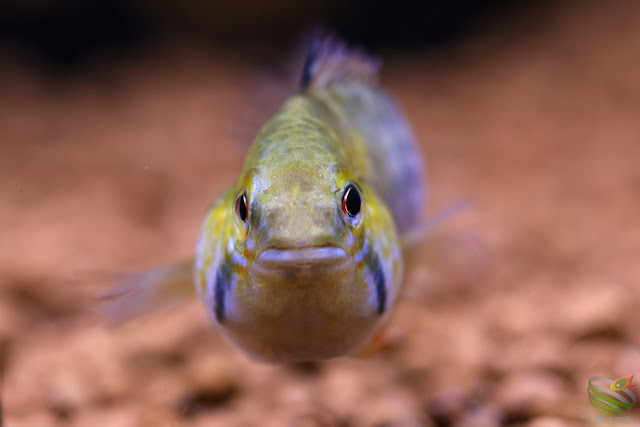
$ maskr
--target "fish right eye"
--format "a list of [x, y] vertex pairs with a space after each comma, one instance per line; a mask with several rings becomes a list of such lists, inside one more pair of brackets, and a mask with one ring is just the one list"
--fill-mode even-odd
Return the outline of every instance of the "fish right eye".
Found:
[[353, 218], [357, 217], [360, 212], [362, 203], [360, 195], [358, 191], [354, 185], [350, 184], [346, 188], [344, 192], [342, 203], [342, 209], [344, 214], [349, 216]]
[[246, 194], [244, 191], [236, 198], [235, 205], [235, 210], [236, 214], [240, 220], [244, 223], [246, 223], [248, 216], [248, 211]]

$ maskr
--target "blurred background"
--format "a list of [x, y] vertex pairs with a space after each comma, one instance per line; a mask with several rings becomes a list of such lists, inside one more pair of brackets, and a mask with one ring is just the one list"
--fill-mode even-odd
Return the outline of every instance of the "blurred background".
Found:
[[[3, 410], [7, 426], [299, 425], [304, 426], [590, 426], [600, 414], [588, 403], [587, 379], [597, 375], [613, 379], [640, 373], [640, 269], [637, 262], [640, 251], [640, 3], [566, 0], [553, 2], [396, 0], [301, 2], [277, 0], [263, 2], [4, 0], [0, 5], [0, 371]], [[196, 300], [114, 327], [99, 315], [94, 297], [109, 286], [94, 273], [134, 271], [186, 258], [192, 253], [199, 225], [210, 202], [237, 177], [252, 139], [261, 124], [295, 88], [305, 44], [316, 29], [329, 29], [384, 59], [380, 82], [393, 94], [414, 127], [427, 167], [430, 215], [464, 198], [474, 205], [432, 231], [411, 257], [404, 295], [395, 309], [388, 346], [367, 359], [340, 359], [301, 366], [271, 366], [253, 362], [219, 338]], [[629, 411], [630, 424], [640, 425], [640, 410]]]
[[144, 45], [179, 41], [227, 48], [242, 55], [254, 54], [256, 50], [286, 46], [312, 29], [320, 27], [330, 30], [370, 48], [387, 46], [422, 49], [469, 35], [474, 26], [488, 25], [505, 19], [508, 12], [526, 7], [524, 2], [511, 2], [496, 0], [481, 2], [465, 0], [419, 2], [411, 0], [389, 2], [380, 0], [343, 2], [335, 1], [320, 2], [280, 0], [264, 2], [245, 0], [236, 3], [188, 1], [181, 2], [166, 0], [153, 2], [144, 0], [124, 1], [28, 1], [8, 0], [2, 5], [1, 34], [4, 42], [17, 45], [18, 49], [28, 48], [33, 53], [61, 66], [77, 65], [88, 58], [107, 52], [119, 54], [135, 52]]

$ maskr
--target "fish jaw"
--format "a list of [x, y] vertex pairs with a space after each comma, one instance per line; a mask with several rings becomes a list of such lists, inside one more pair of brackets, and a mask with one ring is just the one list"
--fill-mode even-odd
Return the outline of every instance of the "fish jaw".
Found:
[[292, 362], [324, 359], [342, 356], [355, 352], [369, 340], [386, 317], [378, 312], [370, 301], [366, 283], [359, 283], [355, 259], [339, 247], [304, 247], [288, 249], [267, 249], [257, 256], [249, 269], [248, 282], [245, 286], [237, 288], [234, 298], [235, 313], [231, 313], [220, 325], [230, 340], [256, 359], [274, 362]]
[[342, 248], [330, 246], [324, 247], [308, 247], [288, 249], [268, 249], [263, 251], [254, 262], [253, 268], [269, 273], [286, 273], [290, 270], [311, 270], [324, 267], [343, 266], [353, 266], [353, 262], [349, 263], [349, 259], [347, 254]]
[[[295, 288], [310, 288], [306, 292], [314, 294], [321, 302], [324, 293], [327, 291], [321, 288], [337, 288], [333, 291], [352, 286], [355, 281], [355, 262], [342, 248], [331, 247], [319, 247], [284, 249], [268, 249], [263, 251], [253, 262], [249, 270], [249, 278], [250, 286], [260, 289], [263, 293], [272, 288], [276, 298], [282, 298], [281, 294]], [[284, 304], [267, 304], [258, 307], [266, 316], [277, 317], [283, 316], [288, 307]], [[327, 307], [318, 307], [329, 314], [334, 311], [332, 306], [326, 303]]]

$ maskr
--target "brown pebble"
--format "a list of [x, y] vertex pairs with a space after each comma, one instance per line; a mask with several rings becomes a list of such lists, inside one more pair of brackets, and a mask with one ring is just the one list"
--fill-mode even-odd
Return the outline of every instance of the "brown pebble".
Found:
[[325, 414], [318, 410], [309, 409], [310, 410], [293, 415], [289, 421], [288, 424], [289, 427], [330, 427], [336, 424], [329, 415]]
[[189, 365], [185, 378], [187, 394], [184, 398], [180, 410], [183, 416], [191, 416], [196, 412], [226, 404], [237, 392], [240, 387], [239, 376], [237, 372], [226, 359], [212, 357], [206, 358], [204, 357]]
[[579, 422], [576, 420], [569, 420], [564, 418], [548, 416], [540, 416], [542, 417], [537, 417], [526, 424], [526, 427], [577, 427], [585, 425], [583, 422]]
[[564, 330], [578, 339], [588, 338], [594, 336], [610, 336], [613, 340], [625, 333], [624, 318], [621, 314], [634, 311], [623, 289], [613, 283], [595, 283], [582, 285], [577, 289], [569, 291], [562, 299], [554, 302], [558, 306], [555, 315], [554, 322]]
[[498, 384], [498, 389], [495, 397], [499, 405], [511, 416], [518, 416], [541, 415], [548, 407], [554, 407], [564, 398], [572, 397], [562, 379], [557, 376], [548, 373], [540, 372], [518, 372], [512, 374], [504, 381]]
[[418, 397], [409, 393], [401, 388], [393, 388], [383, 392], [377, 396], [373, 396], [367, 404], [363, 404], [361, 417], [364, 425], [404, 427], [411, 427], [425, 425], [427, 422], [421, 409]]
[[42, 394], [48, 407], [54, 411], [59, 417], [66, 417], [77, 408], [88, 405], [92, 399], [92, 392], [85, 381], [80, 377], [79, 372], [67, 367], [61, 367], [48, 373], [47, 377], [43, 379], [43, 385]]
[[502, 417], [502, 411], [497, 407], [490, 405], [483, 404], [480, 405], [468, 407], [462, 417], [460, 422], [456, 423], [456, 425], [462, 427], [466, 426], [483, 427], [490, 427], [500, 425]]
[[432, 420], [438, 425], [445, 424], [450, 424], [463, 416], [465, 408], [468, 404], [469, 396], [469, 391], [460, 387], [450, 386], [437, 391], [431, 397], [427, 405], [427, 411]]
[[34, 426], [43, 427], [54, 427], [60, 424], [55, 419], [53, 414], [46, 412], [37, 411], [32, 413], [26, 414], [23, 416], [7, 416], [6, 420], [6, 426], [15, 427], [30, 427]]

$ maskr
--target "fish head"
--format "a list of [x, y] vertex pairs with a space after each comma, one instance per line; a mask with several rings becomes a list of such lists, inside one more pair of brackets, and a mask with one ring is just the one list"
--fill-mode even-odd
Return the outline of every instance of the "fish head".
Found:
[[401, 264], [395, 229], [390, 213], [380, 198], [345, 167], [335, 163], [322, 163], [309, 166], [308, 162], [291, 161], [274, 168], [255, 168], [247, 171], [236, 187], [234, 197], [226, 197], [227, 211], [226, 220], [230, 225], [224, 238], [228, 243], [218, 244], [217, 265], [204, 274], [205, 301], [225, 335], [255, 358], [277, 362], [325, 359], [355, 352], [369, 340], [386, 316], [394, 298], [401, 271]]

